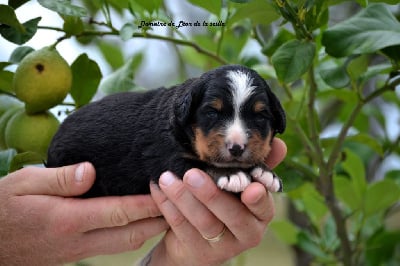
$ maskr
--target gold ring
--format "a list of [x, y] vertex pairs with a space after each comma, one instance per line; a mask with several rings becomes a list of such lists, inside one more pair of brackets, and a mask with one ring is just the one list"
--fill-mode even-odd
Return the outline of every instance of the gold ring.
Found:
[[213, 237], [210, 238], [203, 235], [202, 236], [204, 239], [211, 243], [214, 243], [220, 241], [225, 233], [226, 229], [226, 228], [225, 224], [222, 230], [217, 236]]

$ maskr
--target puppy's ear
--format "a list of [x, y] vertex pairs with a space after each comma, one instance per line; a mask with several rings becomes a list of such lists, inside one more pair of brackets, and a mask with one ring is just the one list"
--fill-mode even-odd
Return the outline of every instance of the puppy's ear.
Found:
[[270, 102], [271, 112], [273, 116], [273, 125], [274, 135], [278, 133], [283, 133], [286, 127], [286, 116], [281, 104], [279, 100], [271, 90], [268, 86], [267, 92]]
[[179, 85], [179, 92], [174, 104], [174, 108], [175, 122], [181, 125], [181, 126], [185, 125], [189, 123], [196, 109], [198, 102], [200, 102], [201, 94], [203, 86], [199, 78], [193, 78], [184, 82], [183, 84]]
[[199, 78], [194, 78], [186, 81], [182, 84], [177, 87], [178, 91], [177, 96], [174, 102], [174, 124], [175, 134], [178, 139], [182, 140], [187, 143], [191, 143], [191, 139], [194, 135], [192, 126], [195, 122], [194, 119], [195, 113], [202, 98], [203, 88], [203, 81]]

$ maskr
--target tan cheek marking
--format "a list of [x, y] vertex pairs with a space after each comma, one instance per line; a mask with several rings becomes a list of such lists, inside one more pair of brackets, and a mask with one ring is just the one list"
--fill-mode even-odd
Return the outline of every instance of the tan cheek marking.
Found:
[[257, 101], [254, 105], [253, 107], [253, 111], [256, 113], [258, 113], [265, 110], [266, 109], [266, 105], [262, 102], [261, 101]]
[[200, 160], [205, 161], [217, 161], [220, 156], [220, 154], [224, 147], [224, 140], [221, 134], [217, 131], [211, 131], [206, 137], [200, 128], [194, 128], [195, 136], [195, 140], [194, 142], [195, 150]]
[[256, 163], [263, 163], [270, 152], [271, 150], [271, 145], [270, 145], [272, 137], [272, 132], [270, 132], [264, 140], [259, 133], [254, 134], [250, 139], [248, 145], [248, 149], [252, 152], [251, 154], [252, 160]]

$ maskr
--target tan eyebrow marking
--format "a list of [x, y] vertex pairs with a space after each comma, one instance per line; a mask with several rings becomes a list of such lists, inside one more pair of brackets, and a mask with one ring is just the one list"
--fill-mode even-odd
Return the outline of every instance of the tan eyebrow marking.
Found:
[[220, 99], [218, 98], [212, 101], [210, 106], [214, 108], [218, 111], [221, 111], [223, 107], [223, 101]]
[[262, 102], [260, 101], [258, 101], [254, 104], [253, 109], [255, 113], [258, 113], [264, 111], [266, 109], [266, 105]]

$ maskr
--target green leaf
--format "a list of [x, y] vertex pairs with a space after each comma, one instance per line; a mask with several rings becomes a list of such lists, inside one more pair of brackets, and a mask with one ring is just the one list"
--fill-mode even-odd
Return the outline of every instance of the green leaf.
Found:
[[9, 62], [11, 62], [15, 64], [17, 64], [22, 61], [23, 58], [30, 53], [34, 51], [34, 50], [32, 47], [28, 46], [19, 46], [14, 50], [10, 56]]
[[399, 3], [399, 0], [370, 0], [368, 1], [372, 3], [375, 2], [380, 2], [394, 5]]
[[349, 62], [347, 66], [347, 72], [352, 81], [359, 81], [360, 77], [367, 71], [370, 58], [369, 55], [360, 55], [362, 56], [358, 56]]
[[14, 156], [11, 162], [9, 172], [13, 172], [22, 168], [26, 165], [41, 164], [45, 161], [45, 159], [41, 154], [34, 152], [24, 152], [18, 154]]
[[303, 202], [305, 209], [306, 212], [310, 218], [314, 225], [318, 225], [326, 214], [328, 210], [327, 205], [326, 207], [325, 201], [321, 194], [313, 187], [310, 187], [306, 192], [303, 197]]
[[41, 19], [41, 17], [37, 17], [37, 18], [32, 19], [22, 24], [26, 31], [22, 32], [18, 31], [13, 28], [2, 25], [0, 25], [0, 33], [3, 38], [9, 41], [19, 45], [23, 44], [31, 39], [35, 34], [36, 33], [38, 24]]
[[340, 245], [340, 241], [337, 234], [336, 225], [333, 217], [332, 216], [328, 216], [324, 225], [323, 229], [323, 233], [321, 237], [322, 243], [324, 246], [330, 250], [335, 251], [338, 246]]
[[[243, 19], [250, 19], [253, 25], [254, 26], [258, 24], [263, 24], [268, 25], [280, 17], [270, 2], [262, 0], [253, 0], [245, 4], [238, 6], [237, 10], [234, 14], [229, 20], [229, 26]], [[208, 1], [210, 2], [219, 2], [217, 1]]]
[[363, 83], [376, 76], [386, 74], [390, 74], [393, 69], [392, 65], [385, 63], [381, 64], [380, 64], [369, 67], [366, 72], [361, 75], [360, 78], [360, 82]]
[[333, 67], [321, 69], [320, 71], [320, 75], [323, 80], [325, 83], [333, 88], [343, 88], [350, 84], [350, 79], [346, 71], [346, 67], [342, 65], [342, 66]]
[[366, 266], [385, 265], [398, 265], [398, 257], [395, 256], [395, 251], [400, 249], [400, 230], [390, 232], [383, 230], [381, 230], [375, 234], [367, 240], [365, 253], [366, 259]]
[[38, 3], [44, 7], [51, 10], [63, 15], [71, 16], [82, 17], [88, 16], [88, 13], [86, 9], [82, 7], [74, 5], [72, 5], [70, 1], [66, 0], [38, 0]]
[[137, 26], [136, 26], [131, 23], [125, 23], [120, 30], [120, 35], [122, 40], [125, 41], [126, 41], [132, 38], [133, 33], [137, 31]]
[[368, 188], [366, 192], [364, 207], [365, 209], [365, 214], [367, 217], [376, 213], [380, 211], [384, 211], [395, 203], [400, 200], [400, 188], [393, 180], [385, 179], [387, 180], [382, 180], [378, 182], [372, 183]]
[[8, 5], [15, 9], [16, 9], [24, 4], [30, 0], [9, 0], [8, 3]]
[[101, 40], [98, 43], [98, 47], [106, 60], [109, 64], [114, 70], [120, 68], [124, 63], [124, 56], [122, 51], [119, 45]]
[[286, 29], [285, 28], [281, 28], [277, 34], [269, 41], [265, 44], [262, 50], [263, 53], [269, 57], [273, 55], [278, 48], [285, 43], [291, 40], [295, 39], [295, 35]]
[[320, 244], [313, 240], [309, 233], [305, 231], [301, 231], [299, 234], [298, 239], [298, 246], [305, 251], [310, 254], [317, 257], [322, 258], [326, 258], [327, 254], [322, 250]]
[[11, 65], [13, 64], [10, 62], [0, 62], [0, 70], [2, 70]]
[[0, 73], [0, 91], [12, 93], [13, 92], [12, 85], [12, 84], [14, 73], [10, 71], [5, 70], [1, 70]]
[[357, 142], [365, 145], [369, 147], [373, 150], [378, 154], [381, 155], [383, 155], [384, 151], [381, 143], [375, 138], [368, 134], [364, 133], [360, 133], [355, 135], [349, 136], [346, 138], [346, 142], [349, 141]]
[[102, 76], [100, 69], [96, 62], [92, 60], [90, 60], [86, 53], [82, 54], [72, 63], [71, 68], [73, 76], [73, 80], [71, 89], [70, 93], [75, 102], [77, 107], [83, 106], [91, 101], [96, 92]]
[[322, 43], [326, 48], [327, 53], [336, 57], [341, 57], [353, 54], [365, 54], [375, 52], [383, 48], [400, 44], [400, 24], [390, 11], [382, 4], [371, 4], [356, 15], [347, 20], [337, 24], [323, 33], [322, 39]]
[[395, 170], [391, 170], [386, 173], [385, 177], [386, 179], [394, 181], [400, 188], [400, 170], [396, 169]]
[[7, 149], [9, 150], [0, 151], [0, 177], [6, 176], [9, 172], [11, 162], [13, 158], [17, 153], [16, 150], [12, 149]]
[[390, 46], [382, 49], [382, 52], [387, 56], [393, 60], [397, 62], [400, 62], [400, 55], [399, 51], [400, 49], [400, 45], [396, 45], [394, 46]]
[[22, 33], [26, 30], [24, 28], [18, 20], [14, 11], [14, 9], [7, 5], [0, 4], [0, 15], [1, 13], [0, 20], [0, 25], [3, 24], [7, 25], [13, 28], [19, 32]]
[[334, 190], [336, 197], [342, 201], [345, 204], [353, 211], [355, 211], [361, 208], [362, 204], [362, 198], [358, 196], [356, 196], [356, 190], [354, 187], [354, 185], [349, 178], [342, 176], [335, 176], [333, 180], [334, 184]]
[[370, 0], [357, 0], [355, 1], [363, 7], [366, 7], [368, 5], [368, 1]]
[[364, 195], [367, 188], [366, 175], [365, 168], [363, 163], [360, 157], [349, 149], [345, 149], [344, 153], [345, 155], [345, 160], [342, 164], [343, 169], [348, 173], [355, 189], [355, 194], [352, 196], [362, 199]]
[[326, 214], [328, 210], [323, 197], [316, 189], [313, 184], [309, 183], [304, 183], [299, 187], [287, 193], [289, 196], [296, 201], [300, 202], [303, 207], [300, 211], [307, 213], [314, 225], [318, 225], [321, 221], [321, 220]]
[[285, 243], [291, 245], [296, 244], [297, 242], [297, 238], [299, 231], [297, 227], [293, 224], [290, 222], [286, 220], [274, 220], [270, 223], [269, 228], [273, 230], [274, 232], [278, 237], [280, 239]]
[[298, 79], [308, 70], [312, 63], [315, 55], [316, 50], [315, 43], [296, 40], [292, 40], [282, 45], [274, 54], [271, 59], [275, 69], [277, 73], [278, 79], [283, 82], [288, 83], [292, 82]]
[[64, 20], [63, 29], [66, 34], [73, 35], [77, 35], [81, 34], [84, 30], [84, 26], [83, 22], [81, 18], [76, 16], [64, 16], [66, 15], [62, 16]]
[[128, 61], [120, 68], [114, 72], [104, 79], [100, 86], [100, 90], [107, 94], [119, 92], [130, 91], [135, 90], [136, 85], [133, 81], [135, 72], [137, 68], [140, 64], [142, 60], [142, 54], [140, 54], [134, 57], [133, 57]]
[[135, 1], [143, 7], [143, 8], [151, 13], [157, 10], [161, 7], [163, 1], [161, 0], [137, 0]]
[[220, 0], [205, 1], [203, 0], [187, 0], [192, 4], [207, 10], [212, 13], [218, 16], [220, 14], [222, 6], [222, 1]]

